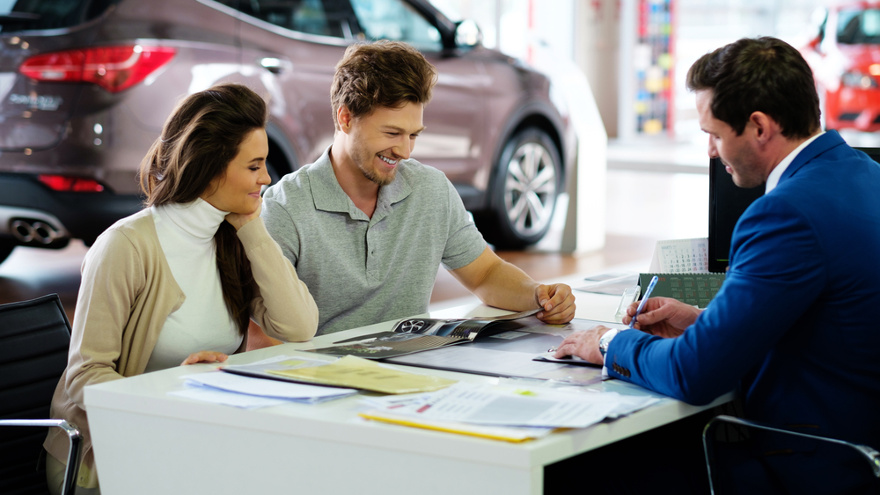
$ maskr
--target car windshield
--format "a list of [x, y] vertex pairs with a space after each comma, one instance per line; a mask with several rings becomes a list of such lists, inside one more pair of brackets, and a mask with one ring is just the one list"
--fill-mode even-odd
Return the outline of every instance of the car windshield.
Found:
[[111, 6], [121, 0], [0, 0], [0, 30], [3, 34], [32, 30], [42, 30], [64, 28], [75, 26], [99, 16]]
[[870, 9], [860, 10], [841, 10], [839, 13], [838, 32], [837, 34], [838, 42], [842, 44], [880, 44], [880, 9]]

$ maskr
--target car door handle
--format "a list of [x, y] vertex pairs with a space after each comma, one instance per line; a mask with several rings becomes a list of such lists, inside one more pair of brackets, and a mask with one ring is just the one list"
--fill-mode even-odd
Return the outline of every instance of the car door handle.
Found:
[[287, 60], [277, 58], [273, 57], [265, 57], [260, 59], [259, 64], [270, 72], [275, 74], [279, 74], [285, 71], [292, 69], [292, 64]]

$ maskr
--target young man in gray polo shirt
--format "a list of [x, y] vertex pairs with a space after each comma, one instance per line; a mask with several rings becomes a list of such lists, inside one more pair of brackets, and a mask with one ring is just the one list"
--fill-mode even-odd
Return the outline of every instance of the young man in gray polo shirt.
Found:
[[262, 216], [269, 231], [296, 268], [317, 302], [320, 317], [318, 335], [425, 313], [440, 263], [487, 305], [518, 311], [541, 307], [538, 318], [553, 325], [571, 321], [576, 307], [570, 287], [563, 284], [541, 285], [491, 251], [469, 217], [454, 187], [442, 172], [409, 158], [418, 135], [423, 129], [423, 112], [437, 78], [435, 69], [417, 50], [403, 43], [384, 41], [350, 46], [337, 68], [330, 94], [336, 129], [333, 143], [317, 161], [287, 175], [265, 192]]

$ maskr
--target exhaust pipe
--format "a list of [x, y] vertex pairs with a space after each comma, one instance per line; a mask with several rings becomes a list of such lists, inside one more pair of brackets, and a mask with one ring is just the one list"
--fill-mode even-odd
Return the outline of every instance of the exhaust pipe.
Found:
[[15, 219], [10, 224], [11, 230], [14, 237], [23, 243], [49, 245], [62, 237], [58, 229], [51, 225], [45, 222], [37, 220]]

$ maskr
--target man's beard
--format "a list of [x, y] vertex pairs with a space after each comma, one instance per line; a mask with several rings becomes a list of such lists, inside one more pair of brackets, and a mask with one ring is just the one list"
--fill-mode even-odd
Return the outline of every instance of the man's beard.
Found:
[[389, 184], [393, 181], [395, 176], [395, 171], [385, 176], [381, 176], [373, 171], [362, 167], [361, 170], [365, 178], [378, 185], [381, 187]]

